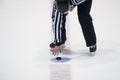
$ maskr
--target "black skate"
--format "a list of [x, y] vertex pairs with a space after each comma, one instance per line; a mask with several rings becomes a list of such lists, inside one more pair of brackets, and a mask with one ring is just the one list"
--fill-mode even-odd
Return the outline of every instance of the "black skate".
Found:
[[90, 55], [93, 56], [94, 56], [97, 49], [97, 46], [95, 45], [93, 45], [89, 47]]
[[59, 12], [63, 13], [68, 12], [69, 8], [69, 4], [70, 4], [69, 0], [55, 0], [56, 7]]
[[[55, 42], [53, 42], [49, 45], [50, 47], [50, 51], [54, 51], [53, 50], [56, 45]], [[63, 44], [59, 46], [63, 49], [64, 47], [65, 49], [65, 44]]]

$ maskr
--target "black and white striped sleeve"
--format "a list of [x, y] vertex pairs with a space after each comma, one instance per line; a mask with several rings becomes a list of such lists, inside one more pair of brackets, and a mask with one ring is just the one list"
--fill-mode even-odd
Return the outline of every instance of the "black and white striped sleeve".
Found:
[[87, 0], [71, 0], [71, 3], [74, 5], [78, 5], [86, 1]]

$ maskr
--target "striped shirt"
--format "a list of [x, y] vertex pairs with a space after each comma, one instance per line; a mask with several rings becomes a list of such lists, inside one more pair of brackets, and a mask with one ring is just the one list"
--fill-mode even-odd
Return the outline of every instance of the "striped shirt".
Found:
[[71, 3], [74, 5], [78, 5], [86, 1], [87, 0], [71, 0]]

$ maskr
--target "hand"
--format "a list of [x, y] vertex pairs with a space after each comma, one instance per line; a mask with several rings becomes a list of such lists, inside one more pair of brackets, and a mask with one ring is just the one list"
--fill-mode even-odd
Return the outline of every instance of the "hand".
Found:
[[56, 54], [58, 57], [59, 53], [61, 53], [61, 47], [59, 46], [55, 46], [53, 50], [53, 53], [51, 53], [55, 56]]

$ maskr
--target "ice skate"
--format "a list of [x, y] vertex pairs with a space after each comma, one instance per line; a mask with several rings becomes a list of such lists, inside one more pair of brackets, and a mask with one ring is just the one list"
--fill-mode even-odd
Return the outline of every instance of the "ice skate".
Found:
[[95, 45], [93, 45], [89, 47], [89, 51], [91, 56], [94, 56], [97, 49], [97, 46]]

